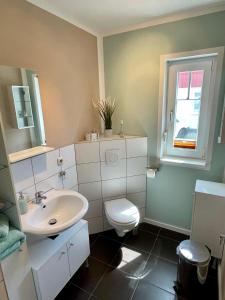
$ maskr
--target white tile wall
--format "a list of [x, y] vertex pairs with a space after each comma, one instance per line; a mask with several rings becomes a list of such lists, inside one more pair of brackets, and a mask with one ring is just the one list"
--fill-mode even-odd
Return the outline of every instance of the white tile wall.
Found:
[[128, 194], [132, 193], [143, 192], [141, 191], [146, 191], [146, 175], [141, 175], [137, 176], [127, 177], [127, 192]]
[[74, 167], [71, 167], [65, 170], [65, 176], [62, 177], [63, 181], [63, 187], [66, 189], [70, 189], [74, 187], [74, 186], [78, 184], [77, 177], [77, 173], [76, 166], [72, 166]]
[[101, 180], [100, 173], [100, 163], [90, 163], [86, 164], [83, 164], [77, 165], [78, 181], [78, 183], [85, 183], [99, 181]]
[[63, 159], [63, 163], [62, 168], [64, 170], [75, 165], [76, 164], [75, 155], [75, 149], [74, 144], [58, 149], [60, 150], [60, 155]]
[[133, 158], [128, 158], [127, 161], [127, 176], [132, 176], [146, 174], [147, 161], [147, 157], [137, 157]]
[[100, 161], [99, 152], [99, 142], [94, 142], [90, 143], [85, 143], [77, 144], [75, 145], [76, 153], [76, 158], [77, 164], [83, 163], [98, 162]]
[[36, 189], [37, 191], [41, 191], [46, 192], [52, 189], [61, 189], [63, 188], [62, 179], [59, 175], [60, 174], [56, 174], [36, 184]]
[[109, 198], [115, 196], [119, 196], [125, 194], [126, 194], [126, 178], [122, 178], [118, 179], [114, 179], [105, 181], [102, 181], [102, 194], [103, 198]]
[[101, 174], [102, 180], [106, 180], [110, 179], [126, 177], [126, 159], [122, 159], [117, 162], [118, 163], [112, 164], [108, 164], [104, 162], [101, 162]]
[[85, 218], [89, 218], [100, 217], [102, 216], [102, 200], [100, 199], [101, 200], [96, 200], [89, 202], [89, 206], [87, 214], [86, 213]]
[[57, 160], [60, 155], [59, 150], [55, 150], [47, 153], [42, 154], [32, 158], [32, 162], [34, 175], [35, 182], [37, 183], [46, 179], [58, 173], [61, 169], [61, 167], [57, 165]]
[[20, 161], [11, 165], [11, 167], [12, 175], [16, 192], [22, 191], [23, 190], [34, 185], [34, 181], [33, 172], [32, 168], [31, 159], [25, 159], [27, 160]]
[[133, 157], [143, 156], [147, 156], [147, 137], [144, 137], [140, 138], [136, 138], [126, 139], [127, 152], [127, 156], [128, 158]]
[[145, 191], [143, 192], [128, 194], [127, 195], [127, 199], [134, 203], [138, 208], [142, 208], [146, 207], [146, 193]]
[[104, 141], [100, 142], [100, 155], [101, 161], [105, 162], [105, 153], [107, 150], [118, 149], [119, 151], [119, 153], [120, 159], [125, 158], [126, 158], [126, 150], [125, 139], [121, 139], [123, 140], [118, 140]]
[[96, 218], [89, 218], [91, 219], [86, 218], [86, 219], [88, 222], [89, 234], [93, 234], [95, 233], [102, 232], [103, 230], [103, 219], [102, 217], [98, 217]]
[[71, 189], [75, 191], [78, 192], [78, 185], [75, 186]]
[[[26, 189], [22, 190], [22, 191], [24, 195], [24, 196], [28, 198], [28, 200], [31, 200], [35, 198], [36, 188], [36, 186], [34, 185]], [[18, 192], [16, 195], [18, 200], [19, 194]]]
[[79, 192], [85, 196], [89, 201], [94, 200], [100, 199], [102, 198], [101, 185], [101, 181], [97, 181], [99, 182], [95, 182], [83, 184], [79, 184]]
[[[126, 139], [84, 143], [80, 143], [75, 145], [70, 145], [11, 165], [12, 172], [15, 186], [17, 192], [23, 191], [33, 198], [36, 191], [42, 191], [46, 192], [52, 189], [59, 189], [64, 188], [77, 190], [87, 198], [89, 202], [89, 209], [85, 218], [89, 223], [89, 232], [94, 233], [109, 229], [111, 228], [104, 213], [104, 201], [126, 197], [138, 206], [142, 217], [144, 216], [146, 203], [146, 178], [147, 156], [147, 138], [131, 138]], [[119, 152], [119, 163], [111, 164], [105, 164], [105, 151], [115, 149]], [[62, 167], [57, 165], [57, 159], [61, 155], [63, 159]], [[66, 170], [66, 175], [62, 177], [58, 176], [61, 170]]]

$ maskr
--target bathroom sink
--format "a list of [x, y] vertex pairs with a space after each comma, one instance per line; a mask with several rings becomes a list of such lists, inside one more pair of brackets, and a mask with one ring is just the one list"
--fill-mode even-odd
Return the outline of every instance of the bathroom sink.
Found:
[[57, 234], [64, 230], [68, 228], [80, 220], [86, 213], [88, 209], [88, 201], [84, 196], [77, 192], [70, 190], [52, 190], [45, 194], [47, 198], [42, 201], [43, 205], [39, 205], [32, 203], [29, 207], [29, 209], [27, 213], [21, 216], [22, 225], [22, 229], [24, 232], [36, 235], [42, 235], [49, 236]]

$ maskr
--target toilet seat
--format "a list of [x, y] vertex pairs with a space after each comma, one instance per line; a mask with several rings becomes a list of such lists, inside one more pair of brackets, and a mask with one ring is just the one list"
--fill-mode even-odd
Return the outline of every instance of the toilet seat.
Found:
[[125, 225], [138, 224], [140, 219], [140, 215], [137, 207], [131, 202], [125, 198], [120, 198], [122, 199], [110, 200], [112, 201], [107, 201], [104, 203], [105, 207], [105, 211], [107, 215], [108, 218], [116, 225], [116, 224], [121, 225]]

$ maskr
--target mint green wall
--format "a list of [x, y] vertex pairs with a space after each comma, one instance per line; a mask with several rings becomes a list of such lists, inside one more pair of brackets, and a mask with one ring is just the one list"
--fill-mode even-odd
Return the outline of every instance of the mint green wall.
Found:
[[[119, 120], [124, 119], [125, 133], [145, 135], [149, 136], [149, 149], [150, 161], [153, 165], [156, 157], [157, 127], [159, 76], [159, 69], [160, 55], [177, 52], [221, 46], [225, 46], [225, 12], [221, 12], [147, 28], [104, 38], [104, 50], [106, 94], [116, 98], [118, 105], [114, 118], [114, 132], [119, 132]], [[185, 228], [190, 228], [191, 221], [193, 193], [196, 179], [202, 179], [216, 181], [221, 181], [225, 160], [225, 145], [219, 145], [215, 141], [211, 171], [202, 171], [188, 168], [172, 166], [161, 166], [156, 178], [148, 180], [147, 206], [147, 217], [159, 221]], [[215, 138], [218, 134], [221, 116], [223, 96], [225, 91], [225, 72], [223, 72]]]

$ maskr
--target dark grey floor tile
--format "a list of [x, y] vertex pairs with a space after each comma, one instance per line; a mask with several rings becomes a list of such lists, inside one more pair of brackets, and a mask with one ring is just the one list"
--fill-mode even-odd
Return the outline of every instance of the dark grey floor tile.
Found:
[[70, 281], [74, 284], [90, 293], [93, 291], [96, 286], [96, 285], [101, 278], [105, 271], [107, 267], [106, 265], [98, 261], [93, 258], [89, 257], [89, 268], [84, 265], [76, 272]]
[[131, 275], [138, 277], [143, 274], [143, 272], [147, 262], [149, 254], [146, 252], [129, 247], [131, 246], [123, 245], [119, 250], [111, 263], [111, 264], [114, 268], [130, 274]]
[[116, 300], [114, 299], [123, 300], [129, 300], [131, 297], [137, 284], [137, 279], [127, 274], [116, 269], [110, 268], [109, 268], [102, 279], [94, 292], [94, 296], [101, 300]]
[[157, 287], [152, 285], [149, 283], [142, 280], [140, 280], [137, 288], [132, 299], [133, 300], [174, 300], [176, 299], [175, 295], [174, 295], [163, 290]]
[[136, 235], [130, 235], [125, 239], [124, 244], [132, 247], [149, 253], [152, 249], [157, 236], [149, 232], [143, 231], [140, 230], [138, 234]]
[[177, 232], [162, 228], [160, 231], [159, 235], [162, 237], [165, 237], [173, 239], [179, 241], [179, 242], [190, 238], [188, 236]]
[[67, 284], [57, 297], [56, 296], [55, 300], [88, 300], [90, 296], [89, 294], [75, 286], [71, 283]]
[[140, 229], [138, 230], [141, 230], [153, 233], [157, 235], [160, 229], [160, 227], [156, 226], [146, 223], [141, 223], [138, 228]]
[[122, 244], [113, 240], [107, 239], [99, 236], [99, 237], [91, 248], [91, 256], [107, 264], [109, 264], [115, 256], [121, 245]]
[[119, 242], [123, 242], [125, 240], [126, 236], [126, 234], [124, 237], [120, 237], [117, 235], [115, 230], [113, 229], [111, 230], [109, 230], [99, 233], [99, 236], [101, 236], [105, 238], [111, 239]]
[[89, 235], [90, 246], [92, 246], [96, 240], [97, 240], [98, 236], [97, 234], [91, 234], [93, 235]]
[[177, 263], [178, 261], [178, 256], [176, 253], [176, 249], [179, 244], [179, 242], [174, 240], [162, 237], [159, 237], [156, 242], [154, 247], [152, 251], [152, 254], [168, 259]]
[[147, 282], [157, 286], [169, 292], [174, 294], [175, 293], [173, 288], [177, 275], [177, 264], [168, 261], [158, 257], [156, 257], [152, 255], [149, 259], [146, 266], [142, 277], [144, 282]]

